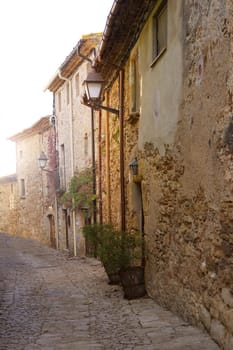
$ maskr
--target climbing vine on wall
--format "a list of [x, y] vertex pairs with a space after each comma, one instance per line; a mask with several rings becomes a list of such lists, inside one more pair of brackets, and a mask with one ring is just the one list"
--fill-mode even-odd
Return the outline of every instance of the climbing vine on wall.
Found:
[[97, 196], [93, 194], [93, 179], [92, 170], [89, 168], [85, 168], [74, 175], [70, 180], [68, 191], [63, 194], [60, 199], [62, 204], [67, 208], [74, 209], [76, 208], [81, 209], [90, 209], [93, 207], [93, 203]]

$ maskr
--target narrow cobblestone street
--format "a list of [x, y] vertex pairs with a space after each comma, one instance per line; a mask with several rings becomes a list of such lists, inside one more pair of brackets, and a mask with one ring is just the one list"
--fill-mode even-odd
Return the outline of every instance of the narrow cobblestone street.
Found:
[[173, 314], [157, 305], [154, 301], [147, 297], [132, 301], [124, 300], [121, 287], [108, 285], [106, 276], [99, 262], [94, 259], [86, 258], [69, 258], [62, 253], [41, 245], [37, 242], [0, 234], [0, 350], [7, 350], [104, 350], [116, 349], [129, 350], [218, 350], [218, 346], [205, 334], [183, 321]]

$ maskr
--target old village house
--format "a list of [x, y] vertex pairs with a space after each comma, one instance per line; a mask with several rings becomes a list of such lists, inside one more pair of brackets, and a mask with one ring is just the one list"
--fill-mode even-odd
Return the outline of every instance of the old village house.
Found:
[[[69, 190], [70, 182], [73, 177], [86, 169], [92, 169], [93, 144], [98, 144], [98, 120], [92, 120], [91, 111], [81, 103], [83, 91], [82, 83], [85, 78], [90, 67], [90, 63], [79, 55], [79, 49], [84, 56], [89, 54], [93, 56], [93, 51], [99, 42], [102, 34], [92, 34], [88, 35], [84, 35], [61, 65], [54, 76], [47, 85], [46, 89], [49, 89], [54, 95], [54, 110], [57, 120], [57, 148], [59, 155], [60, 197]], [[87, 208], [72, 207], [72, 201], [68, 207], [60, 200], [58, 202], [59, 248], [68, 250], [75, 255], [85, 255], [87, 248], [83, 237], [82, 230], [83, 225], [91, 219], [86, 213]], [[99, 148], [96, 145], [96, 156]], [[94, 164], [97, 158], [94, 155]]]
[[[188, 320], [205, 328], [224, 349], [231, 349], [233, 345], [233, 291], [232, 287], [233, 241], [232, 209], [233, 205], [232, 188], [232, 49], [232, 14], [233, 6], [232, 1], [225, 0], [201, 1], [150, 1], [121, 2], [115, 1], [104, 31], [95, 63], [95, 69], [102, 74], [105, 81], [105, 105], [119, 110], [119, 118], [110, 113], [102, 112], [105, 123], [105, 142], [102, 147], [104, 175], [103, 217], [105, 222], [112, 221], [125, 230], [140, 230], [145, 239], [146, 249], [145, 277], [148, 294]], [[138, 175], [132, 175], [128, 165], [134, 161], [138, 163]]]
[[[20, 132], [9, 138], [16, 143], [16, 161], [17, 183], [17, 209], [18, 213], [16, 227], [14, 233], [23, 237], [35, 239], [57, 248], [57, 238], [56, 223], [57, 219], [56, 206], [56, 170], [57, 166], [56, 144], [56, 132], [54, 126], [51, 122], [51, 117], [47, 116], [42, 118], [31, 127]], [[48, 169], [42, 171], [39, 166], [38, 159], [42, 151], [47, 154], [48, 160]]]
[[13, 175], [8, 175], [0, 178], [0, 231], [9, 233], [14, 234], [17, 232], [18, 212], [18, 193], [17, 178], [16, 174], [11, 174]]

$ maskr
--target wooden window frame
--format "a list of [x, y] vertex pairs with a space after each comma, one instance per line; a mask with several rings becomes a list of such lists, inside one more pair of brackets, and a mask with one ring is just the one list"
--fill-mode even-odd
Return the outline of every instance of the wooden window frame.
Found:
[[78, 72], [75, 76], [75, 82], [76, 96], [77, 98], [80, 94], [80, 76]]
[[[153, 16], [152, 25], [153, 42], [152, 43], [152, 62], [151, 66], [153, 66], [156, 61], [163, 55], [167, 48], [167, 33], [168, 19], [168, 15], [167, 11], [168, 9], [168, 5], [167, 0], [162, 1], [162, 2], [157, 10]], [[165, 41], [165, 45], [161, 48], [160, 49], [158, 45], [159, 27], [159, 17], [164, 13], [162, 12], [166, 11], [166, 26]]]
[[58, 93], [58, 111], [61, 112], [62, 106], [62, 95], [60, 90]]
[[26, 197], [26, 193], [25, 180], [26, 179], [22, 178], [20, 180], [20, 196], [21, 198], [25, 198]]
[[66, 87], [66, 102], [68, 106], [70, 103], [70, 82], [67, 82]]

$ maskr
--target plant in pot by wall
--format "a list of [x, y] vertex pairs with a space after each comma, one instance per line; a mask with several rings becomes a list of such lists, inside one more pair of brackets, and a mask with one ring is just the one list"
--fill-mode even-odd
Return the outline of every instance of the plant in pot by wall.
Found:
[[92, 246], [95, 251], [96, 255], [100, 260], [109, 278], [109, 282], [113, 284], [118, 284], [120, 281], [119, 272], [122, 262], [123, 264], [122, 256], [120, 234], [120, 232], [115, 230], [111, 224], [94, 224], [90, 225], [83, 226], [83, 233], [85, 238]]
[[107, 224], [103, 225], [88, 225], [83, 228], [84, 236], [90, 241], [92, 241], [96, 248], [97, 256], [102, 263], [108, 276], [110, 283], [115, 283], [116, 284], [121, 282], [124, 290], [124, 296], [129, 299], [139, 297], [145, 295], [144, 276], [144, 268], [141, 264], [141, 257], [142, 251], [141, 247], [142, 241], [140, 237], [134, 233], [130, 233], [122, 231], [115, 230], [112, 225]]
[[139, 231], [135, 230], [129, 233], [124, 233], [122, 240], [123, 249], [125, 250], [125, 254], [127, 254], [130, 258], [129, 264], [122, 266], [119, 272], [121, 282], [124, 292], [124, 297], [128, 299], [132, 299], [141, 297], [146, 294], [144, 278], [144, 242], [141, 236]]

